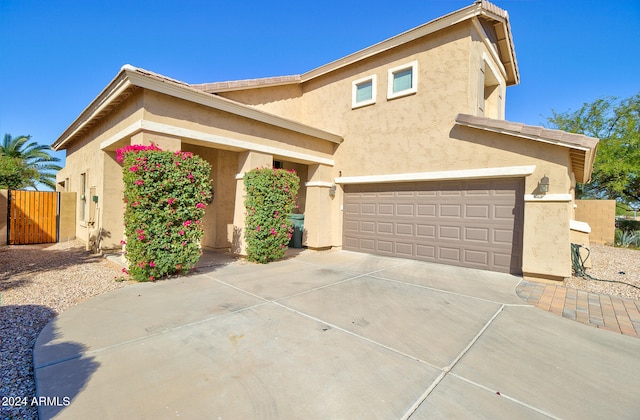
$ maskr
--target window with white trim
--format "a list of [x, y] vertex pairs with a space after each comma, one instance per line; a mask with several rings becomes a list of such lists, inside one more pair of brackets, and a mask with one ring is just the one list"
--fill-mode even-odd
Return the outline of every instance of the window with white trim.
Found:
[[413, 62], [400, 66], [392, 68], [388, 70], [388, 86], [387, 99], [391, 99], [408, 95], [413, 94], [417, 92], [418, 78], [418, 65], [417, 61], [413, 61]]
[[376, 103], [376, 96], [377, 92], [376, 85], [377, 80], [376, 75], [365, 77], [352, 82], [352, 108], [356, 108]]

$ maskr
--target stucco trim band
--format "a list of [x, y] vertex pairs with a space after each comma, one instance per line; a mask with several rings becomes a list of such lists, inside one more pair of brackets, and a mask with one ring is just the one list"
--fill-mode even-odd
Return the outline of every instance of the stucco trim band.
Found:
[[101, 150], [104, 150], [113, 144], [124, 138], [135, 134], [141, 131], [147, 131], [174, 136], [182, 138], [188, 138], [205, 142], [215, 145], [223, 146], [240, 151], [250, 150], [295, 159], [299, 161], [310, 163], [317, 163], [332, 166], [334, 165], [334, 160], [320, 157], [305, 153], [297, 152], [275, 147], [263, 145], [246, 141], [234, 139], [218, 135], [174, 126], [145, 120], [139, 120], [137, 121], [108, 139], [100, 143]]
[[428, 172], [363, 176], [341, 177], [334, 178], [337, 184], [354, 184], [377, 183], [404, 182], [423, 181], [453, 180], [464, 179], [498, 178], [515, 177], [523, 177], [533, 174], [536, 167], [535, 165], [528, 165], [526, 166], [498, 167], [490, 168], [472, 169]]
[[330, 182], [320, 181], [313, 181], [311, 182], [306, 182], [305, 185], [307, 187], [323, 187], [330, 188], [334, 185]]
[[570, 228], [571, 230], [578, 231], [586, 233], [591, 233], [591, 228], [589, 224], [588, 223], [574, 220], [570, 220]]
[[572, 202], [572, 194], [548, 194], [542, 195], [524, 194], [524, 202]]

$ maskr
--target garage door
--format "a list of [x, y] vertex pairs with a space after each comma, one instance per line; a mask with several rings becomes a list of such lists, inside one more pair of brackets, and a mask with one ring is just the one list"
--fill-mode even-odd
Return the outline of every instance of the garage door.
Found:
[[521, 274], [522, 247], [523, 197], [524, 179], [510, 178], [460, 181], [349, 185], [345, 186], [344, 211], [343, 248], [347, 250], [421, 260], [439, 263], [517, 274]]

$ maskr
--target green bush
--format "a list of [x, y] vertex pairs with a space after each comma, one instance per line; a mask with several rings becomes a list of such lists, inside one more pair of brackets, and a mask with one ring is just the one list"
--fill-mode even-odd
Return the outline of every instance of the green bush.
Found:
[[129, 264], [128, 275], [139, 281], [152, 281], [171, 274], [188, 272], [195, 266], [201, 255], [200, 242], [203, 235], [202, 221], [207, 203], [211, 200], [212, 195], [210, 183], [210, 165], [202, 159], [187, 152], [162, 151], [154, 145], [150, 146], [133, 145], [118, 150], [118, 161], [123, 162], [124, 198], [126, 205], [124, 218], [126, 241], [122, 241], [126, 248], [125, 254]]
[[261, 168], [245, 173], [244, 182], [246, 194], [245, 199], [246, 218], [245, 229], [247, 260], [262, 263], [266, 263], [280, 259], [284, 257], [293, 232], [293, 225], [288, 217], [296, 207], [297, 194], [299, 187], [299, 178], [294, 171], [274, 168]]
[[636, 231], [640, 230], [640, 221], [636, 220], [628, 219], [619, 219], [615, 221], [616, 228], [617, 228], [623, 231]]

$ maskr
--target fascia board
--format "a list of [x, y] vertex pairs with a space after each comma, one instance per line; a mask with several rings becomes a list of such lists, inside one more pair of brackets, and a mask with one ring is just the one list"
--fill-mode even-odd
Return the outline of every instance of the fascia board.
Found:
[[472, 20], [473, 25], [476, 30], [480, 35], [483, 41], [483, 43], [489, 52], [493, 60], [499, 67], [500, 73], [505, 80], [505, 82], [508, 78], [507, 71], [499, 57], [499, 53], [496, 51], [494, 46], [488, 41], [488, 37], [485, 30], [480, 23], [477, 18], [474, 17]]
[[51, 146], [53, 150], [58, 151], [75, 135], [87, 125], [91, 120], [108, 106], [125, 91], [133, 85], [128, 78], [124, 77], [124, 73], [122, 70], [107, 86], [80, 114], [73, 122]]
[[207, 93], [165, 81], [143, 75], [135, 71], [126, 70], [128, 79], [135, 85], [147, 89], [216, 109], [285, 129], [325, 140], [333, 143], [340, 144], [344, 140], [341, 136], [331, 133], [249, 107], [243, 105], [212, 94]]

